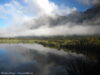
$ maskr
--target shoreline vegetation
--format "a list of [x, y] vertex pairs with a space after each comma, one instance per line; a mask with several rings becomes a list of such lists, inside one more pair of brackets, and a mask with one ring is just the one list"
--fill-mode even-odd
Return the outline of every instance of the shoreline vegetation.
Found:
[[51, 38], [45, 39], [41, 38], [43, 39], [29, 38], [31, 39], [27, 38], [0, 38], [0, 42], [1, 44], [8, 43], [6, 44], [15, 43], [37, 43], [42, 45], [46, 47], [53, 48], [60, 50], [63, 50], [67, 52], [69, 51], [78, 53], [82, 53], [86, 55], [86, 56], [90, 56], [91, 58], [95, 58], [100, 59], [100, 38], [98, 37], [91, 37], [77, 38], [62, 38], [64, 39], [60, 38], [62, 39], [59, 38], [59, 40], [56, 36], [56, 38]]

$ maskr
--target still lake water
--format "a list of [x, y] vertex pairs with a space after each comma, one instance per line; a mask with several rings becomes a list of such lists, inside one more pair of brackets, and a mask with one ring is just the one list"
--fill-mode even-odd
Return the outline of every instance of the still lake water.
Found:
[[83, 55], [82, 54], [70, 53], [64, 52], [63, 50], [57, 51], [59, 50], [43, 47], [42, 45], [36, 44], [0, 44], [0, 75], [89, 75], [92, 70], [94, 69], [94, 65], [96, 65], [96, 62], [92, 61], [88, 59]]

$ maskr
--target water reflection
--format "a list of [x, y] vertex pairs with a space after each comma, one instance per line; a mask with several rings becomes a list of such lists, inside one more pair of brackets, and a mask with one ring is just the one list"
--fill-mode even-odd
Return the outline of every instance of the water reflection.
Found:
[[[74, 53], [66, 53], [63, 51], [59, 51], [48, 48], [46, 48], [40, 45], [36, 44], [1, 44], [0, 47], [0, 70], [1, 74], [0, 75], [5, 75], [1, 73], [13, 72], [13, 74], [10, 73], [10, 75], [14, 75], [15, 72], [15, 75], [87, 75], [95, 73], [94, 68], [96, 69], [97, 68], [98, 70], [97, 63], [97, 62], [92, 61], [88, 59], [84, 56], [80, 54], [81, 55], [78, 55]], [[22, 73], [24, 74], [21, 74]]]

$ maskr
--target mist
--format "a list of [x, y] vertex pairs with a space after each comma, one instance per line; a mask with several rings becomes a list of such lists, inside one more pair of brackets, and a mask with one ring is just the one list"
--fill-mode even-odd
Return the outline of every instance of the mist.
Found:
[[[100, 28], [100, 22], [99, 5], [100, 1], [98, 0], [76, 0], [82, 4], [89, 4], [93, 6], [94, 7], [85, 11], [81, 12], [78, 11], [77, 8], [73, 7], [72, 8], [64, 5], [57, 5], [57, 4], [53, 2], [48, 0], [44, 0], [44, 4], [39, 0], [38, 1], [32, 0], [34, 1], [29, 1], [27, 0], [23, 1], [26, 5], [27, 3], [27, 7], [26, 7], [22, 5], [17, 1], [14, 0], [9, 3], [3, 5], [1, 6], [0, 4], [0, 10], [3, 12], [0, 12], [1, 18], [5, 19], [7, 20], [6, 24], [8, 25], [3, 28], [2, 26], [0, 29], [0, 37], [11, 37], [28, 36], [57, 36], [61, 35], [61, 36], [78, 35], [95, 35], [100, 34], [99, 30]], [[12, 18], [8, 19], [10, 18], [6, 15], [8, 15]], [[48, 8], [45, 8], [46, 7]], [[95, 7], [97, 8], [94, 8]]]

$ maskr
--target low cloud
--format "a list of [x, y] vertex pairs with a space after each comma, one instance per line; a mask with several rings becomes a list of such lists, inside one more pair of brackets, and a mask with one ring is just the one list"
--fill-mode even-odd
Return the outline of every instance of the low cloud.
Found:
[[0, 33], [1, 36], [4, 37], [9, 37], [24, 36], [55, 36], [59, 35], [63, 36], [68, 35], [66, 36], [73, 35], [89, 35], [100, 34], [99, 30], [100, 28], [100, 26], [99, 25], [95, 26], [87, 25], [88, 26], [77, 25], [70, 27], [70, 25], [60, 25], [53, 27], [49, 27], [48, 25], [44, 25], [36, 29], [25, 29], [23, 26], [20, 30], [16, 30], [16, 27], [14, 31], [12, 31], [9, 29], [10, 30], [7, 29], [3, 31], [1, 32], [3, 33]]
[[[0, 4], [0, 18], [7, 20], [6, 23], [8, 26], [4, 28], [0, 28], [0, 37], [9, 37], [26, 36], [50, 36], [63, 35], [61, 36], [70, 35], [87, 35], [100, 34], [99, 32], [100, 26], [98, 25], [88, 25], [86, 21], [84, 24], [71, 23], [73, 22], [69, 21], [66, 17], [60, 17], [59, 19], [59, 15], [62, 16], [66, 16], [74, 13], [78, 13], [76, 8], [69, 8], [68, 6], [64, 6], [64, 5], [59, 6], [53, 2], [52, 2], [48, 0], [40, 1], [42, 0], [25, 0], [23, 1], [24, 5], [15, 0], [14, 0], [9, 3], [7, 3], [1, 6]], [[78, 18], [74, 17], [73, 16], [75, 22], [77, 19]], [[72, 20], [71, 18], [70, 19]]]
[[[8, 25], [4, 28], [5, 29], [1, 28], [2, 31], [0, 33], [1, 34], [0, 37], [9, 36], [14, 37], [12, 36], [16, 36], [14, 35], [18, 36], [26, 34], [30, 34], [31, 33], [27, 33], [28, 32], [31, 30], [28, 28], [32, 27], [36, 30], [35, 28], [38, 26], [38, 27], [42, 25], [39, 25], [35, 23], [34, 24], [34, 19], [39, 17], [45, 15], [53, 16], [57, 14], [58, 15], [63, 15], [63, 14], [67, 15], [73, 12], [74, 11], [76, 11], [76, 8], [71, 8], [63, 6], [59, 6], [55, 4], [55, 3], [48, 0], [42, 0], [44, 1], [38, 0], [23, 0], [23, 4], [22, 4], [19, 2], [15, 0], [12, 0], [11, 2], [1, 5], [0, 6], [0, 18], [5, 20], [5, 23]], [[34, 36], [34, 34], [31, 34], [32, 35]], [[32, 31], [34, 31], [33, 29]], [[23, 32], [27, 32], [25, 33]]]

